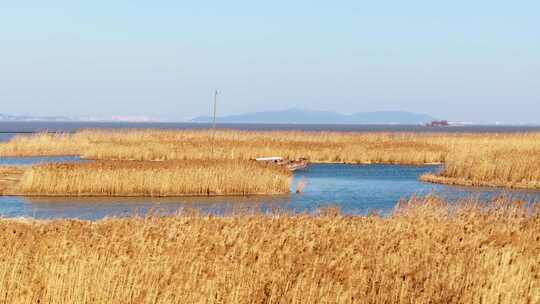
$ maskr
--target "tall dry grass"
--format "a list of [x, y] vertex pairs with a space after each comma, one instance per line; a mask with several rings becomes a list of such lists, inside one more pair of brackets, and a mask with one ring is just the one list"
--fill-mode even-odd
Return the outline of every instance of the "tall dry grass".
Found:
[[430, 303], [540, 303], [540, 212], [501, 199], [489, 205], [466, 203], [457, 207], [433, 198], [405, 203], [389, 218], [344, 216], [332, 211], [322, 212], [319, 216], [297, 215], [244, 215], [217, 217], [189, 214], [167, 217], [108, 219], [93, 223], [73, 220], [42, 221], [0, 220], [0, 302], [13, 303]]
[[444, 170], [440, 175], [427, 175], [422, 178], [427, 181], [471, 185], [499, 186], [533, 188], [540, 188], [540, 133], [482, 134], [478, 133], [383, 133], [267, 131], [218, 130], [212, 142], [212, 131], [204, 130], [86, 130], [72, 134], [40, 134], [30, 137], [17, 137], [9, 142], [0, 144], [0, 156], [43, 155], [79, 155], [90, 159], [113, 160], [194, 160], [207, 159], [224, 160], [245, 160], [263, 156], [280, 156], [291, 158], [306, 157], [313, 162], [378, 163], [419, 165], [433, 163], [445, 163]]
[[422, 177], [423, 180], [432, 182], [476, 186], [496, 186], [520, 188], [540, 189], [540, 137], [532, 136], [517, 135], [513, 137], [505, 137], [501, 139], [492, 139], [488, 138], [480, 139], [474, 144], [460, 146], [448, 154], [443, 169], [437, 174], [428, 174]]
[[88, 143], [86, 139], [81, 139], [77, 135], [66, 133], [38, 133], [31, 135], [20, 135], [13, 137], [9, 142], [0, 142], [0, 157], [6, 157], [49, 156], [64, 156], [72, 155], [74, 156], [81, 155], [83, 150], [88, 147]]
[[122, 130], [118, 131], [87, 130], [72, 134], [41, 134], [31, 137], [17, 137], [6, 143], [0, 144], [0, 156], [49, 155], [79, 155], [92, 159], [121, 160], [174, 160], [197, 159], [239, 159], [244, 160], [257, 157], [277, 155], [292, 159], [306, 157], [315, 162], [382, 163], [396, 163], [419, 164], [443, 162], [450, 143], [436, 134], [390, 133], [303, 132], [289, 131], [258, 131], [218, 130], [213, 141], [213, 132], [206, 130]]
[[5, 193], [3, 192], [8, 191], [14, 187], [20, 181], [20, 177], [21, 177], [24, 171], [22, 168], [14, 166], [3, 166], [5, 167], [0, 167], [0, 195], [4, 195]]
[[290, 172], [281, 167], [265, 166], [253, 162], [241, 161], [169, 161], [165, 162], [113, 161], [94, 161], [96, 162], [65, 164], [45, 164], [33, 166], [25, 169], [18, 183], [11, 187], [11, 192], [15, 194], [49, 196], [178, 196], [235, 195], [268, 194], [278, 194], [289, 193], [292, 176]]

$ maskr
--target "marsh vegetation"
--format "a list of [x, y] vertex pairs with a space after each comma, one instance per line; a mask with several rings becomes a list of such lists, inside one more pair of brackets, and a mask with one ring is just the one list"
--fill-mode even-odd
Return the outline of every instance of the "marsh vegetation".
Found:
[[209, 130], [84, 130], [73, 134], [39, 134], [32, 136], [20, 136], [0, 145], [0, 156], [31, 156], [76, 155], [89, 159], [106, 160], [130, 160], [149, 161], [234, 160], [245, 161], [256, 157], [276, 155], [292, 159], [305, 157], [314, 162], [336, 162], [360, 164], [397, 164], [420, 165], [439, 163], [445, 164], [441, 173], [423, 176], [423, 180], [433, 182], [466, 185], [499, 186], [521, 188], [540, 188], [540, 133], [398, 133], [311, 132], [289, 131], [254, 131], [218, 130], [215, 134]]
[[139, 161], [97, 161], [66, 164], [56, 163], [35, 165], [31, 167], [21, 168], [16, 171], [5, 169], [4, 176], [10, 177], [11, 183], [4, 183], [4, 194], [16, 195], [63, 196], [150, 196], [154, 197], [171, 196], [187, 196], [279, 194], [289, 193], [292, 175], [287, 169], [279, 167], [261, 165], [254, 162], [230, 160], [223, 161], [209, 160], [200, 160], [196, 161], [169, 161], [161, 162]]
[[[61, 220], [47, 221], [7, 219], [0, 220], [0, 240], [4, 248], [0, 253], [0, 301], [16, 303], [43, 302], [194, 303], [535, 303], [540, 301], [540, 210], [537, 205], [501, 198], [485, 203], [469, 200], [450, 203], [433, 196], [400, 202], [390, 215], [347, 216], [332, 208], [321, 210], [318, 214], [246, 213], [213, 216], [183, 210], [178, 215], [112, 218], [97, 221]], [[57, 163], [0, 168], [0, 186], [5, 194], [89, 196], [142, 196], [279, 194], [290, 192], [292, 175], [284, 168], [261, 165], [248, 160], [259, 156], [278, 155], [290, 158], [307, 157], [314, 162], [328, 162], [426, 165], [434, 163], [445, 163], [439, 175], [425, 175], [423, 179], [447, 183], [539, 188], [540, 134], [446, 134], [218, 131], [213, 141], [210, 131], [105, 131], [88, 130], [70, 134], [43, 134], [16, 138], [0, 145], [0, 156], [31, 156], [76, 155], [93, 160], [83, 163], [61, 164]]]
[[175, 216], [113, 219], [91, 222], [72, 220], [45, 221], [4, 219], [0, 221], [0, 238], [3, 248], [0, 252], [0, 301], [14, 303], [75, 303], [98, 302], [135, 303], [453, 303], [536, 303], [540, 301], [540, 210], [502, 198], [486, 204], [469, 201], [451, 205], [433, 196], [400, 203], [392, 215], [384, 218], [377, 216], [344, 216], [334, 209], [323, 210], [317, 215], [261, 214], [240, 214], [217, 217], [187, 212]]

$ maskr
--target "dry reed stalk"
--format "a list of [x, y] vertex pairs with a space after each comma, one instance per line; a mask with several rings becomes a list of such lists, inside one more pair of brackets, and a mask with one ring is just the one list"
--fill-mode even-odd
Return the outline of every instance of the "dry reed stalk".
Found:
[[488, 205], [464, 203], [459, 206], [449, 205], [434, 197], [403, 204], [389, 218], [348, 216], [327, 212], [319, 216], [297, 215], [244, 215], [217, 217], [190, 214], [167, 217], [109, 219], [96, 222], [69, 220], [44, 221], [0, 219], [0, 301], [14, 303], [307, 303], [540, 303], [540, 211], [527, 209], [525, 205], [500, 199]]
[[299, 193], [303, 193], [304, 189], [307, 184], [305, 177], [301, 177], [301, 178], [298, 182], [296, 186], [296, 193], [301, 194]]
[[120, 161], [97, 161], [86, 163], [60, 164], [44, 164], [31, 167], [25, 170], [18, 184], [11, 189], [14, 194], [48, 196], [195, 196], [228, 195], [282, 194], [290, 192], [291, 173], [284, 168], [263, 166], [254, 162], [240, 161], [178, 161], [156, 162]]

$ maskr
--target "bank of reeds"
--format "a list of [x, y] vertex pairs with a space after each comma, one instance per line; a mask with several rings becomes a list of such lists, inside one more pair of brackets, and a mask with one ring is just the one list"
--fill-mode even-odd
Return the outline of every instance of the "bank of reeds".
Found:
[[47, 196], [188, 196], [278, 194], [289, 193], [292, 176], [289, 171], [281, 167], [265, 166], [250, 161], [200, 161], [171, 161], [161, 162], [139, 161], [94, 161], [86, 163], [58, 164], [46, 164], [36, 165], [25, 169], [18, 183], [11, 188], [12, 194]]
[[26, 134], [16, 136], [8, 142], [0, 142], [0, 157], [20, 157], [43, 156], [67, 156], [71, 155], [76, 156], [83, 154], [84, 149], [88, 147], [88, 141], [74, 134], [64, 133], [38, 133], [30, 135]]
[[440, 175], [427, 175], [422, 178], [427, 181], [458, 184], [531, 188], [539, 188], [540, 178], [540, 133], [509, 133], [505, 134], [479, 133], [387, 133], [268, 131], [217, 130], [214, 136], [211, 130], [86, 130], [71, 134], [40, 134], [29, 137], [25, 136], [15, 138], [9, 142], [0, 144], [0, 156], [55, 155], [79, 155], [89, 159], [118, 160], [243, 160], [266, 156], [280, 156], [293, 159], [303, 157], [315, 162], [374, 163], [420, 165], [434, 163], [444, 163], [444, 169]]
[[13, 166], [5, 166], [0, 168], [0, 195], [4, 195], [6, 191], [14, 188], [16, 184], [20, 181], [20, 178], [25, 170], [21, 168]]
[[29, 137], [16, 137], [9, 142], [0, 144], [0, 156], [55, 155], [78, 155], [91, 159], [118, 160], [179, 160], [202, 159], [237, 159], [242, 160], [275, 155], [293, 159], [305, 157], [315, 162], [379, 163], [422, 164], [443, 162], [451, 143], [435, 134], [395, 133], [356, 133], [332, 132], [261, 131], [217, 130], [214, 138], [212, 130], [118, 130], [114, 131], [86, 130], [73, 134], [40, 134]]
[[492, 186], [518, 188], [540, 189], [540, 138], [530, 138], [530, 140], [507, 140], [496, 145], [485, 144], [480, 140], [476, 145], [464, 146], [455, 150], [447, 156], [446, 161], [441, 171], [435, 174], [427, 174], [421, 177], [422, 180], [430, 182], [471, 186]]
[[244, 215], [212, 217], [190, 213], [179, 216], [113, 219], [91, 222], [71, 220], [41, 221], [0, 219], [0, 301], [9, 303], [145, 303], [540, 303], [540, 214], [538, 209], [527, 209], [524, 205], [500, 199], [488, 205], [465, 203], [456, 206], [447, 204], [433, 197], [404, 204], [389, 218], [345, 216], [329, 209], [317, 216], [301, 215]]

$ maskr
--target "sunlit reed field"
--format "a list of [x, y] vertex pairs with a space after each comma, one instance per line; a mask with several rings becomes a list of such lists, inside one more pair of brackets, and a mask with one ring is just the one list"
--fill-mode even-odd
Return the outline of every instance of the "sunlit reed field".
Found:
[[463, 185], [478, 186], [497, 186], [517, 188], [525, 188], [540, 189], [540, 138], [530, 138], [530, 140], [509, 140], [503, 144], [495, 145], [485, 144], [481, 141], [478, 146], [458, 149], [448, 155], [443, 168], [438, 174], [428, 174], [422, 177], [422, 180], [432, 182]]
[[305, 157], [315, 162], [384, 163], [401, 163], [418, 164], [443, 162], [449, 146], [437, 135], [374, 133], [305, 132], [283, 131], [260, 131], [218, 130], [215, 134], [210, 130], [129, 130], [113, 131], [87, 130], [72, 134], [41, 134], [31, 137], [17, 137], [6, 143], [0, 144], [0, 156], [52, 155], [80, 155], [86, 158], [116, 160], [167, 160], [200, 159], [235, 159], [246, 160], [251, 158], [275, 155], [293, 159], [301, 157]]
[[430, 175], [422, 178], [427, 181], [467, 185], [501, 186], [527, 188], [540, 188], [540, 133], [508, 133], [502, 134], [484, 133], [383, 133], [267, 131], [216, 130], [215, 134], [212, 130], [148, 130], [85, 130], [72, 134], [42, 134], [16, 137], [9, 142], [0, 144], [0, 156], [73, 155], [77, 155], [91, 159], [114, 160], [223, 160], [227, 159], [244, 160], [267, 156], [280, 156], [293, 159], [303, 157], [315, 162], [375, 163], [420, 165], [444, 162], [444, 168], [440, 175]]
[[24, 171], [24, 169], [19, 167], [11, 167], [8, 166], [4, 167], [0, 167], [0, 195], [4, 195], [6, 193], [3, 193], [9, 189], [13, 189], [18, 182], [19, 182], [22, 175]]
[[432, 197], [401, 204], [391, 216], [382, 218], [377, 216], [343, 216], [331, 208], [317, 215], [257, 214], [249, 213], [217, 217], [188, 212], [177, 216], [113, 219], [91, 222], [72, 220], [41, 221], [0, 219], [0, 301], [8, 303], [143, 303], [540, 303], [540, 210], [528, 207], [522, 203], [499, 199], [486, 205], [470, 202], [451, 205]]
[[61, 164], [43, 164], [22, 169], [17, 182], [10, 185], [6, 191], [9, 194], [51, 196], [180, 196], [191, 195], [195, 196], [218, 195], [282, 194], [289, 193], [292, 176], [290, 172], [281, 167], [265, 166], [253, 162], [229, 160], [225, 161], [200, 160], [198, 161], [168, 161], [164, 162], [136, 161], [96, 161], [85, 163]]

